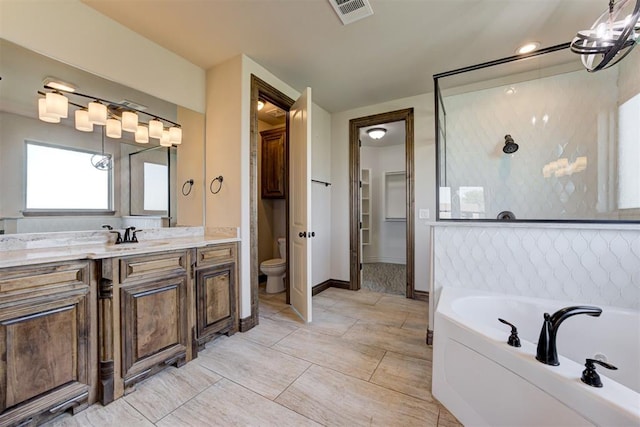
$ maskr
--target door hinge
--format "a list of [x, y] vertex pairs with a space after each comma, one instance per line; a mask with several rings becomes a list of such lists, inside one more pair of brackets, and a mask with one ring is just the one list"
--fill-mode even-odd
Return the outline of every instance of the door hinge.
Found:
[[361, 262], [360, 264], [360, 270], [364, 269], [363, 268], [363, 264]]
[[362, 181], [359, 181], [359, 187], [362, 188]]
[[360, 221], [359, 226], [361, 230], [362, 228], [362, 221]]

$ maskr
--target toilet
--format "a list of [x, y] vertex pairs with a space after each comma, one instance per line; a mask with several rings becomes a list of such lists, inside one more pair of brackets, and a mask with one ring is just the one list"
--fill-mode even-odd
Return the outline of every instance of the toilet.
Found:
[[280, 258], [276, 258], [263, 261], [260, 265], [260, 269], [267, 277], [266, 293], [278, 293], [285, 290], [284, 280], [286, 269], [286, 238], [278, 238], [277, 241]]

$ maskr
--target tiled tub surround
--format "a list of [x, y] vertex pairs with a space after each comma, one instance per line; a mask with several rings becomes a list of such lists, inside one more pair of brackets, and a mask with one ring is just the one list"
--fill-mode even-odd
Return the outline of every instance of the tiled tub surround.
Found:
[[61, 232], [37, 233], [0, 235], [0, 268], [23, 265], [79, 259], [97, 259], [115, 257], [121, 255], [131, 255], [197, 247], [218, 243], [239, 241], [237, 228], [172, 227], [141, 230], [138, 235], [139, 243], [114, 245], [116, 235], [105, 230], [95, 231]]
[[433, 279], [432, 288], [436, 296], [443, 287], [456, 287], [488, 291], [511, 295], [529, 296], [591, 304], [598, 304], [640, 310], [640, 225], [570, 224], [566, 223], [550, 224], [461, 224], [439, 223], [432, 226], [433, 250]]

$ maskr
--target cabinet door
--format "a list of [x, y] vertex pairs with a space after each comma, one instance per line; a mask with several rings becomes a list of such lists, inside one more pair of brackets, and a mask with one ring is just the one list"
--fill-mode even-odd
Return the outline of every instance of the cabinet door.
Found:
[[286, 150], [286, 133], [284, 128], [280, 128], [261, 132], [262, 141], [261, 150], [261, 194], [262, 198], [285, 198], [286, 188], [286, 162], [285, 158]]
[[[88, 263], [41, 267], [42, 274], [23, 274], [27, 269], [17, 269], [7, 274], [0, 274], [0, 292], [0, 306], [0, 425], [11, 424], [30, 419], [36, 423], [69, 408], [87, 402], [92, 384], [90, 342], [90, 292], [88, 272]], [[26, 298], [27, 293], [17, 300], [15, 296], [29, 289], [34, 297]]]
[[123, 286], [121, 292], [122, 366], [126, 386], [147, 376], [158, 364], [168, 364], [184, 360], [186, 354], [188, 318], [186, 300], [187, 280], [185, 274], [176, 277]]
[[217, 335], [223, 333], [233, 333], [237, 330], [236, 318], [235, 263], [227, 263], [214, 267], [204, 268], [197, 270], [196, 285], [197, 327], [197, 339], [200, 346]]

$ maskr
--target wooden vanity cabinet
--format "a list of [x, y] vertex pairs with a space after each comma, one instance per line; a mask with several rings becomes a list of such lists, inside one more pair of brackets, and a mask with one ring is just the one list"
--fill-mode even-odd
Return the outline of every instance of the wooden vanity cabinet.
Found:
[[261, 198], [285, 198], [286, 192], [286, 179], [287, 175], [286, 164], [286, 128], [280, 128], [276, 129], [272, 129], [261, 132]]
[[95, 276], [90, 261], [75, 261], [32, 266], [23, 266], [0, 269], [0, 426], [21, 425], [37, 425], [67, 410], [77, 412], [95, 401], [97, 384], [96, 353], [96, 316]]
[[188, 329], [189, 322], [188, 305], [188, 251], [174, 251], [167, 253], [126, 257], [119, 259], [120, 287], [121, 372], [125, 388], [145, 378], [168, 365], [182, 366], [187, 361]]
[[195, 287], [196, 321], [196, 335], [194, 344], [196, 351], [204, 348], [205, 343], [222, 334], [233, 335], [238, 329], [236, 276], [237, 260], [237, 247], [235, 243], [211, 246], [197, 249], [196, 254]]

